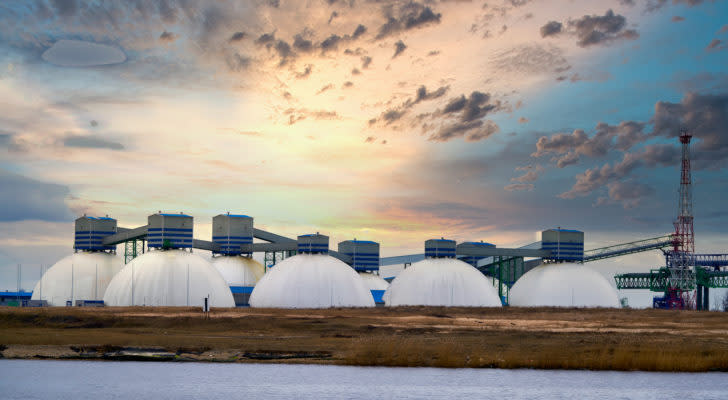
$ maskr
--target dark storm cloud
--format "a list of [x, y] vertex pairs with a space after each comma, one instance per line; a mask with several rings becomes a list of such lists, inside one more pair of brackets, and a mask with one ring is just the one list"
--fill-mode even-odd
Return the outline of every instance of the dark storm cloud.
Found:
[[647, 139], [648, 135], [644, 132], [645, 124], [632, 121], [625, 121], [615, 126], [600, 122], [595, 128], [595, 133], [591, 136], [587, 135], [585, 131], [580, 129], [574, 130], [571, 134], [565, 133], [558, 133], [549, 137], [545, 136], [540, 137], [536, 144], [537, 151], [533, 153], [531, 157], [539, 157], [550, 154], [557, 155], [557, 166], [560, 168], [577, 163], [580, 155], [592, 157], [602, 157], [614, 149], [625, 151]]
[[725, 130], [728, 125], [728, 92], [719, 94], [711, 94], [705, 95], [690, 93], [684, 96], [680, 103], [662, 102], [656, 103], [654, 115], [651, 120], [654, 135], [672, 138], [679, 136], [681, 129], [686, 129], [695, 136], [693, 148], [696, 168], [728, 168], [728, 135]]
[[387, 21], [379, 29], [375, 39], [381, 39], [402, 31], [419, 28], [432, 24], [438, 24], [441, 18], [441, 14], [435, 12], [428, 6], [413, 1], [404, 4], [391, 6], [386, 6], [384, 10]]
[[121, 150], [125, 150], [123, 144], [92, 136], [69, 136], [63, 140], [63, 146], [68, 147], [100, 149]]
[[540, 28], [541, 37], [545, 37], [552, 36], [556, 35], [562, 32], [563, 24], [560, 22], [554, 21], [550, 21]]
[[449, 86], [443, 86], [434, 91], [428, 91], [424, 85], [418, 88], [414, 98], [410, 98], [398, 106], [384, 111], [379, 118], [374, 118], [369, 120], [369, 125], [373, 125], [378, 120], [382, 121], [386, 126], [401, 119], [404, 115], [408, 113], [410, 109], [421, 102], [436, 99], [445, 95], [449, 89]]
[[241, 31], [233, 33], [229, 39], [230, 42], [235, 42], [243, 40], [248, 35], [244, 32]]
[[269, 47], [273, 45], [275, 41], [275, 33], [265, 33], [258, 37], [255, 41], [256, 44], [260, 45], [264, 45]]
[[335, 50], [337, 49], [339, 44], [342, 40], [342, 37], [339, 36], [335, 34], [331, 34], [328, 38], [321, 42], [320, 47], [323, 53], [331, 50]]
[[176, 40], [178, 36], [174, 33], [164, 30], [161, 35], [160, 33], [159, 39], [164, 42], [172, 42]]
[[604, 44], [623, 39], [633, 40], [640, 36], [635, 30], [629, 29], [625, 29], [626, 25], [626, 17], [616, 14], [610, 9], [603, 16], [593, 15], [586, 15], [578, 19], [568, 21], [570, 28], [574, 29], [578, 39], [577, 44], [582, 47], [587, 47], [593, 45]]
[[563, 24], [557, 21], [551, 21], [540, 28], [541, 36], [545, 38], [563, 32], [576, 36], [577, 40], [577, 44], [581, 47], [586, 47], [597, 45], [608, 44], [620, 40], [632, 40], [637, 39], [639, 35], [637, 31], [633, 29], [627, 29], [627, 22], [625, 17], [615, 13], [610, 9], [603, 15], [585, 15], [577, 19], [571, 19], [567, 21], [567, 29], [563, 29]]
[[395, 52], [392, 58], [395, 58], [405, 51], [405, 50], [407, 47], [405, 43], [401, 40], [399, 40], [399, 41], [395, 43]]
[[474, 91], [466, 98], [463, 94], [458, 98], [451, 99], [442, 111], [442, 115], [449, 116], [456, 116], [461, 122], [466, 123], [474, 121], [483, 118], [489, 113], [499, 108], [501, 105], [499, 101], [491, 102], [491, 98], [490, 94]]
[[451, 123], [444, 123], [439, 130], [428, 137], [428, 140], [438, 142], [445, 142], [453, 139], [462, 137], [467, 141], [471, 142], [483, 140], [500, 131], [498, 125], [491, 121], [473, 120], [475, 121], [463, 122], [459, 121]]
[[353, 40], [354, 39], [357, 39], [361, 36], [366, 33], [367, 29], [366, 26], [359, 24], [356, 28], [352, 35]]
[[304, 52], [308, 52], [312, 50], [313, 48], [313, 44], [311, 40], [308, 40], [304, 38], [301, 34], [297, 34], [294, 38], [293, 47], [298, 51]]
[[611, 164], [607, 163], [600, 167], [591, 168], [582, 173], [576, 175], [576, 181], [570, 190], [559, 195], [559, 197], [567, 199], [589, 195], [595, 190], [613, 182], [619, 182], [629, 178], [632, 173], [637, 169], [643, 167], [650, 167], [675, 165], [680, 158], [679, 150], [673, 145], [663, 144], [647, 145], [640, 153], [625, 153], [620, 162]]
[[62, 185], [42, 182], [0, 169], [0, 221], [5, 222], [28, 220], [63, 221], [72, 221], [73, 215], [65, 203], [65, 199], [69, 194], [69, 188]]

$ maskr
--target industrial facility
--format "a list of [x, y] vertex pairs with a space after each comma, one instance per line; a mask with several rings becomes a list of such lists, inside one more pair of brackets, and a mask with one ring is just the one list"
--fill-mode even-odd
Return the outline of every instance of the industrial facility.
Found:
[[[708, 309], [709, 288], [728, 287], [728, 254], [695, 254], [690, 161], [690, 133], [681, 132], [682, 160], [678, 214], [673, 234], [590, 250], [584, 250], [584, 231], [559, 228], [542, 230], [540, 241], [517, 248], [503, 248], [488, 242], [457, 242], [443, 238], [424, 241], [424, 253], [380, 258], [380, 243], [367, 240], [349, 240], [338, 243], [337, 251], [329, 250], [329, 237], [320, 233], [301, 235], [294, 239], [255, 228], [253, 217], [240, 214], [220, 214], [212, 217], [212, 241], [194, 239], [194, 217], [184, 214], [157, 213], [149, 215], [146, 225], [133, 228], [120, 228], [112, 217], [81, 216], [75, 221], [74, 254], [60, 260], [44, 273], [25, 304], [39, 306], [165, 306], [307, 308], [393, 306], [410, 305], [496, 307], [506, 306], [619, 307], [620, 302], [614, 285], [583, 263], [647, 251], [662, 250], [666, 265], [644, 273], [615, 275], [616, 289], [648, 289], [662, 294], [654, 298], [654, 308], [687, 308]], [[211, 262], [194, 253], [195, 249], [211, 251]], [[264, 253], [265, 266], [254, 259], [253, 253]], [[382, 266], [397, 272], [382, 277]], [[117, 246], [123, 246], [123, 254], [117, 254]]]

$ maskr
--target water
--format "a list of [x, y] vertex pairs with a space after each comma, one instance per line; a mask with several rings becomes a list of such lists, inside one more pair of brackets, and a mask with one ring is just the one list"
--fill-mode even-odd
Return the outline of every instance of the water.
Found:
[[428, 399], [552, 399], [692, 399], [728, 399], [728, 373], [669, 373], [463, 369], [361, 367], [269, 364], [236, 364], [64, 361], [0, 360], [0, 396], [4, 399], [135, 399], [214, 399], [261, 398], [284, 399]]

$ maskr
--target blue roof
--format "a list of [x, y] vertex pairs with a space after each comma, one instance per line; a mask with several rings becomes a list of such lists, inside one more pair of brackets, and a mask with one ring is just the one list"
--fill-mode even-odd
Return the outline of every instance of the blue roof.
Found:
[[474, 245], [479, 246], [490, 247], [494, 247], [497, 245], [490, 243], [480, 241], [482, 242], [463, 242], [462, 244]]
[[581, 233], [583, 233], [583, 232], [578, 230], [564, 229], [549, 229], [551, 230], [561, 232]]
[[242, 218], [253, 218], [247, 215], [237, 214], [223, 214], [229, 217]]
[[82, 216], [89, 219], [98, 220], [115, 220], [114, 218], [106, 217], [100, 217], [86, 216]]
[[319, 236], [323, 236], [325, 235], [317, 234], [306, 234], [302, 235], [299, 235], [299, 237], [308, 237]]
[[158, 215], [172, 217], [185, 217], [192, 218], [192, 216], [184, 214], [172, 214], [164, 213], [160, 213], [156, 215]]
[[350, 242], [354, 243], [358, 243], [375, 244], [379, 244], [378, 242], [362, 240], [352, 240]]
[[445, 242], [450, 242], [454, 243], [455, 242], [454, 240], [444, 239], [428, 239], [432, 241]]

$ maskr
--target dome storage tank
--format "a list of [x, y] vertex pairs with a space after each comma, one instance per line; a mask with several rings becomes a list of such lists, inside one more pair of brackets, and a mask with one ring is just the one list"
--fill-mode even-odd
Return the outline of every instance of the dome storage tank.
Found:
[[376, 304], [384, 304], [382, 296], [390, 284], [378, 275], [379, 267], [379, 263], [380, 247], [379, 243], [372, 241], [358, 240], [354, 239], [338, 243], [338, 249], [339, 253], [351, 257], [351, 267], [357, 271], [367, 287], [369, 289]]
[[583, 232], [575, 230], [559, 229], [551, 229], [542, 232], [542, 249], [550, 250], [551, 254], [546, 263], [531, 270], [518, 279], [510, 290], [509, 301], [511, 306], [598, 307], [620, 307], [617, 291], [600, 273], [582, 264], [573, 263], [583, 259], [584, 237]]
[[213, 231], [212, 235], [213, 243], [220, 245], [220, 250], [213, 253], [212, 264], [224, 278], [234, 297], [236, 306], [248, 306], [249, 298], [255, 285], [264, 274], [265, 270], [263, 265], [252, 258], [253, 228], [253, 218], [246, 215], [239, 215], [227, 213], [213, 217]]
[[443, 239], [433, 239], [425, 242], [425, 260], [414, 263], [399, 274], [390, 285], [384, 297], [387, 306], [419, 305], [446, 306], [501, 307], [501, 303], [497, 291], [488, 279], [482, 273], [472, 266], [455, 258], [456, 252], [456, 245], [455, 241]]
[[116, 220], [108, 217], [99, 217], [83, 216], [75, 220], [74, 253], [62, 259], [49, 268], [43, 275], [34, 288], [31, 300], [45, 300], [49, 306], [58, 306], [75, 305], [79, 302], [89, 304], [96, 302], [101, 303], [107, 287], [115, 274], [120, 271], [123, 265], [120, 257], [115, 255], [115, 246], [103, 245], [103, 239], [116, 233]]
[[572, 263], [552, 263], [540, 265], [528, 272], [518, 279], [510, 291], [509, 300], [511, 306], [532, 307], [544, 306], [559, 307], [621, 307], [617, 292], [601, 274], [585, 265]]
[[343, 307], [374, 307], [374, 302], [370, 292], [358, 274], [349, 266], [343, 262], [328, 255], [328, 237], [324, 235], [315, 234], [298, 236], [298, 254], [283, 260], [270, 269], [256, 285], [250, 297], [251, 307], [288, 308], [320, 308]]
[[235, 305], [230, 289], [218, 271], [208, 262], [201, 257], [183, 249], [192, 247], [193, 217], [182, 214], [160, 214], [151, 215], [148, 220], [148, 248], [157, 248], [132, 260], [111, 281], [104, 296], [104, 301], [107, 306], [203, 306], [206, 297], [210, 307], [234, 307]]

